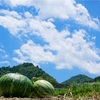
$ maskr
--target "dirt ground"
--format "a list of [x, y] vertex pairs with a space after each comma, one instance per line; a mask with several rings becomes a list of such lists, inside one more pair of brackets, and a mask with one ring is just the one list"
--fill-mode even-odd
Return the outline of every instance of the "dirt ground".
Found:
[[18, 98], [16, 97], [12, 98], [8, 98], [0, 97], [0, 100], [100, 100], [100, 98], [97, 99], [93, 98], [82, 98], [78, 99], [74, 98], [69, 98], [65, 97], [67, 98], [61, 97], [56, 97], [44, 98]]

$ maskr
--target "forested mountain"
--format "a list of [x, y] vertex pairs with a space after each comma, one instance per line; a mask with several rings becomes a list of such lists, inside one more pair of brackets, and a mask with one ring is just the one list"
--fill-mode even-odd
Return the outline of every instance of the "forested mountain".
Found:
[[69, 84], [78, 83], [82, 84], [88, 82], [93, 82], [93, 79], [85, 75], [83, 75], [79, 74], [79, 75], [71, 77], [71, 78], [61, 83], [65, 84]]
[[20, 64], [12, 67], [8, 66], [2, 67], [0, 69], [0, 77], [5, 74], [8, 73], [12, 73], [10, 72], [15, 73], [19, 73], [24, 75], [31, 79], [34, 77], [41, 78], [42, 78], [48, 81], [54, 85], [54, 86], [58, 88], [59, 87], [66, 87], [74, 83], [79, 83], [80, 84], [88, 82], [95, 82], [100, 81], [100, 76], [97, 77], [93, 79], [85, 75], [81, 75], [81, 74], [74, 76], [67, 80], [61, 83], [61, 84], [56, 81], [56, 79], [55, 79], [47, 73], [37, 66], [35, 66], [31, 63], [22, 63], [24, 64]]
[[99, 81], [100, 83], [100, 76], [94, 78], [94, 82], [98, 82]]
[[57, 84], [57, 83], [56, 79], [55, 79], [47, 73], [37, 66], [35, 66], [31, 63], [24, 63], [19, 65], [11, 67], [10, 66], [6, 67], [1, 67], [0, 70], [0, 77], [5, 74], [8, 73], [12, 72], [13, 73], [19, 73], [24, 75], [31, 79], [33, 78], [31, 77], [35, 77], [42, 78], [52, 83], [53, 84]]

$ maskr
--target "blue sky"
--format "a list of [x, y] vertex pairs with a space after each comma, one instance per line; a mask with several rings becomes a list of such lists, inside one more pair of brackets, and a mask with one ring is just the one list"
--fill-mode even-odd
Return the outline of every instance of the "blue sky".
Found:
[[0, 0], [0, 67], [5, 66], [11, 66], [23, 63], [24, 62], [32, 62], [34, 65], [38, 65], [45, 71], [55, 78], [58, 82], [62, 82], [66, 80], [72, 76], [79, 74], [84, 74], [89, 76], [93, 78], [100, 75], [100, 10], [99, 12], [100, 6], [100, 0], [20, 0]]

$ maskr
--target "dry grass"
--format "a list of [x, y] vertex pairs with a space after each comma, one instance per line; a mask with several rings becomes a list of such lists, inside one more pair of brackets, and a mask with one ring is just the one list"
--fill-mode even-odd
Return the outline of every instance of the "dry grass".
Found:
[[0, 100], [100, 100], [100, 98], [95, 97], [91, 98], [70, 98], [62, 96], [55, 96], [57, 97], [53, 96], [55, 97], [43, 98], [18, 98], [16, 97], [12, 98], [8, 98], [0, 97]]

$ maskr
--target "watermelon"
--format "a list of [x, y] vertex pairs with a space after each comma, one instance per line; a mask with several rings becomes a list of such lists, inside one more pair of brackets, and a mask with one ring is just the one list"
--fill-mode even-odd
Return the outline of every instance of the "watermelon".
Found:
[[54, 88], [52, 84], [45, 80], [38, 80], [35, 82], [33, 82], [33, 88], [35, 92], [35, 96], [40, 97], [48, 97], [54, 94]]
[[0, 79], [0, 96], [11, 97], [9, 96], [14, 97], [31, 97], [32, 95], [33, 89], [32, 91], [33, 87], [31, 80], [25, 76], [17, 73], [10, 73], [3, 75]]

